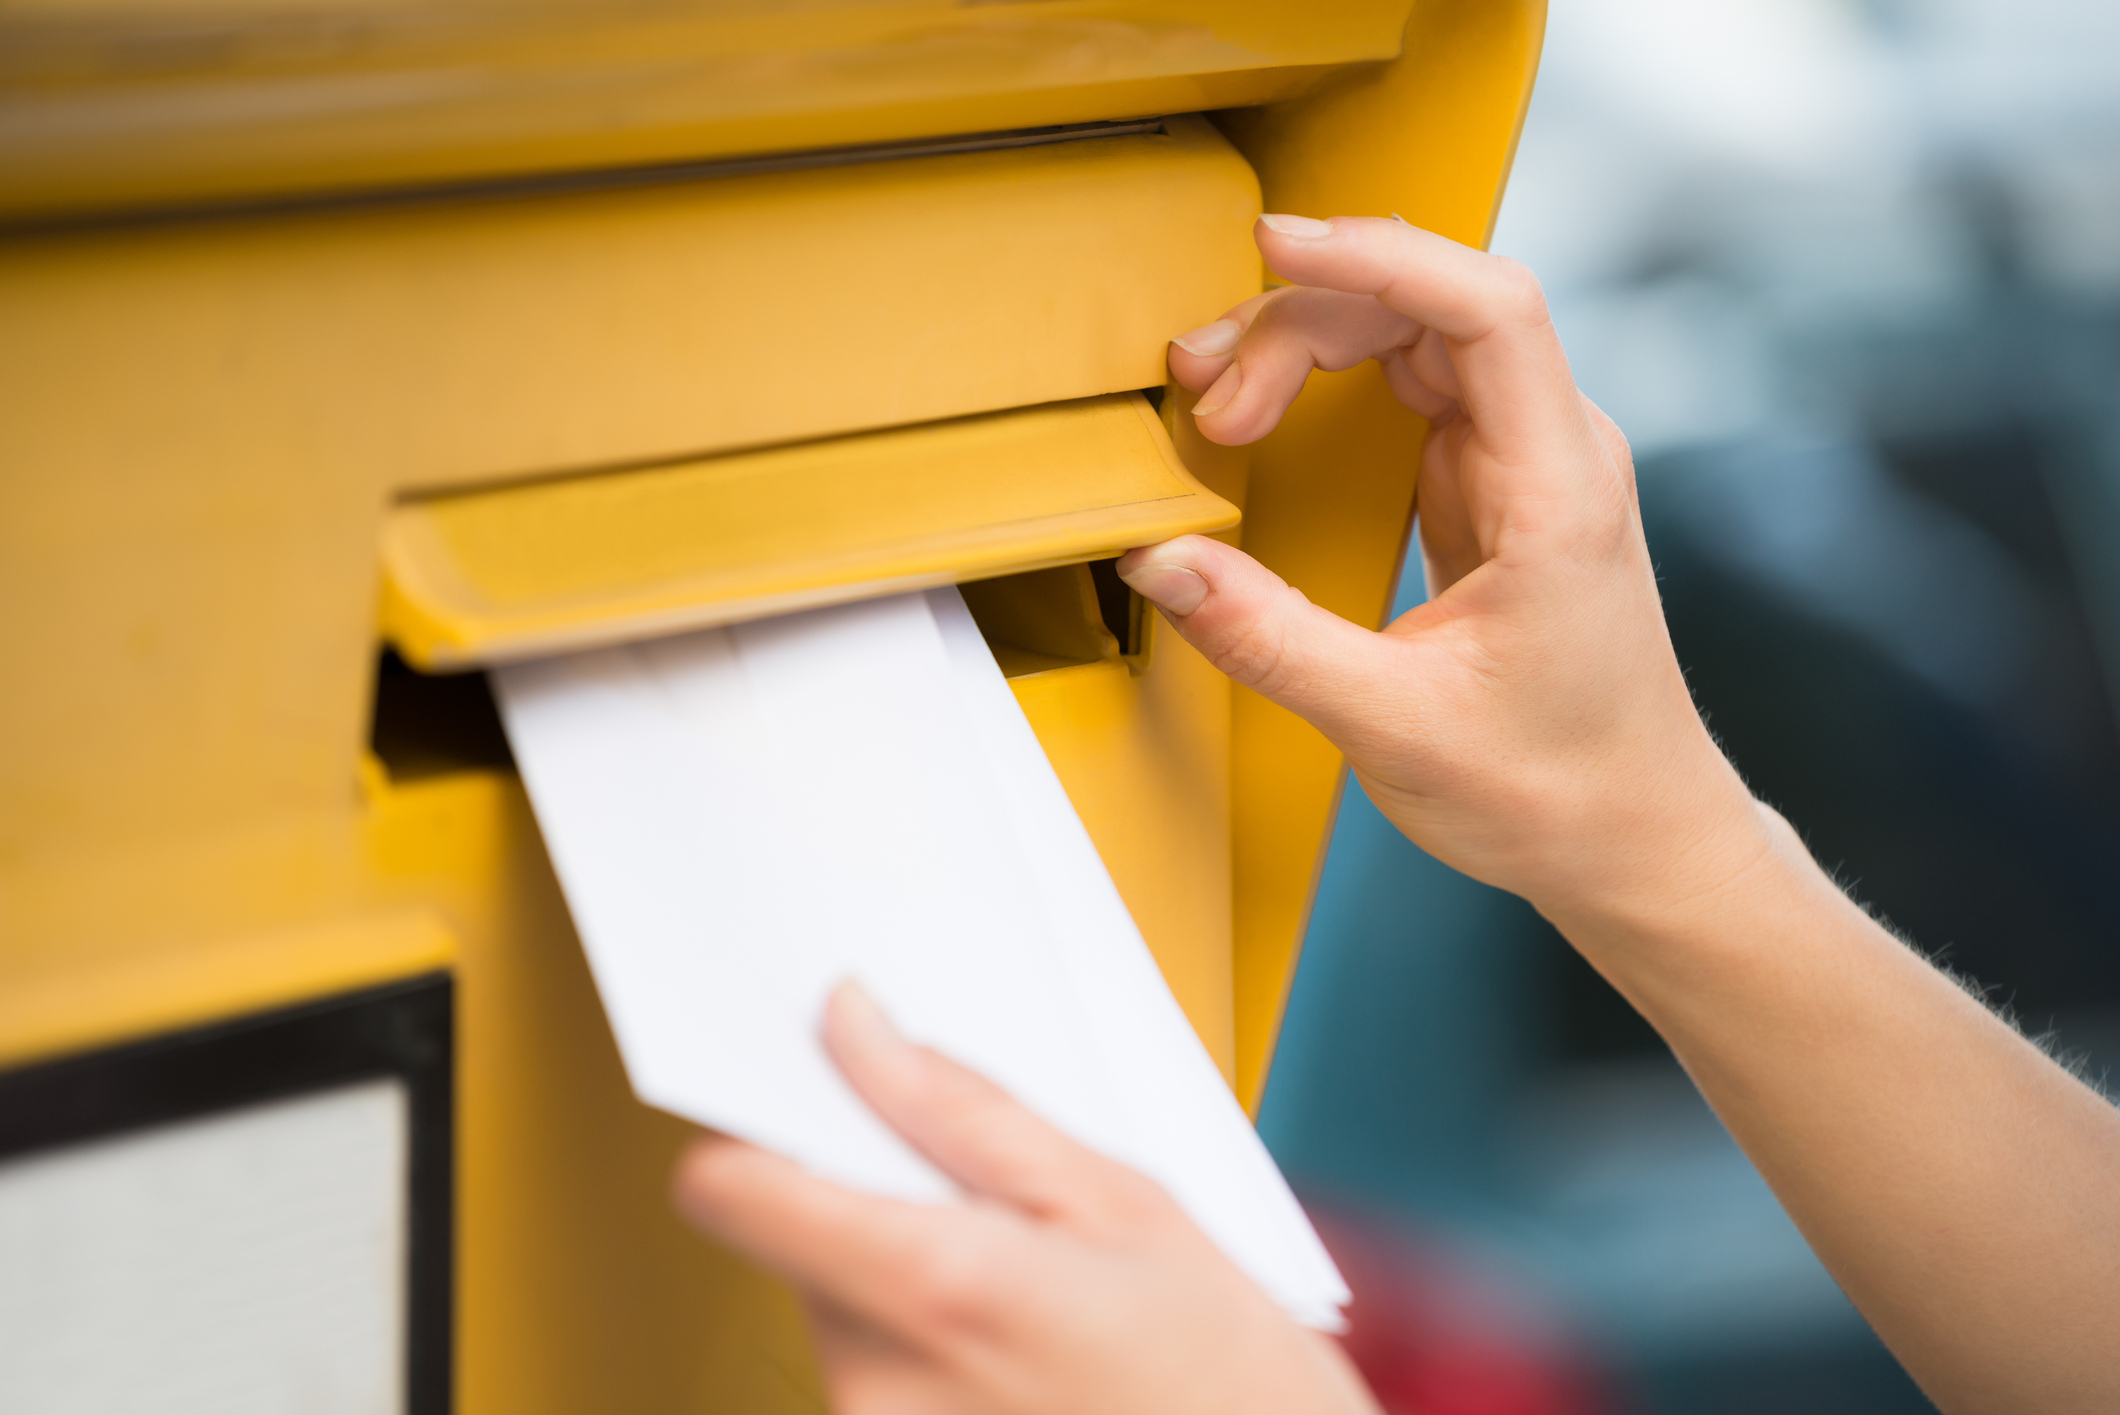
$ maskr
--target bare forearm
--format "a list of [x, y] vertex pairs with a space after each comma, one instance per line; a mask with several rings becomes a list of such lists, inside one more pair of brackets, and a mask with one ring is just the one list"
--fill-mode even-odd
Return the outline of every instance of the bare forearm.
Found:
[[1764, 850], [1749, 851], [1737, 876], [1664, 912], [1613, 917], [1586, 910], [1556, 920], [1595, 965], [1657, 1026], [1839, 1282], [1934, 1399], [1947, 1411], [2116, 1411], [2120, 1397], [2120, 1113], [1858, 909], [1820, 871], [1785, 824], [1766, 812]]
[[1376, 635], [1330, 616], [1241, 552], [1194, 537], [1128, 554], [1120, 573], [1214, 664], [1317, 726], [1343, 750], [1373, 803], [1417, 844], [1466, 874], [1529, 898], [1659, 1027], [1845, 1288], [1932, 1395], [1952, 1413], [2120, 1411], [2120, 1225], [2120, 1124], [2112, 1109], [1841, 897], [1781, 820], [1757, 807], [1701, 722], [1666, 633], [1623, 436], [1575, 387], [1534, 281], [1516, 268], [1397, 225], [1358, 218], [1303, 221], [1262, 217], [1261, 249], [1291, 286], [1248, 302], [1178, 345], [1173, 374], [1203, 395], [1197, 425], [1211, 441], [1247, 443], [1270, 429], [1310, 370], [1373, 356], [1405, 405], [1430, 419], [1417, 502], [1432, 598]]

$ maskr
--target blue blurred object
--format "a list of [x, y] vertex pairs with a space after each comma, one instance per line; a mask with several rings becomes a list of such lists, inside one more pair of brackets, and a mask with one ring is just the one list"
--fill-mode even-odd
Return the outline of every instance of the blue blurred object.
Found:
[[1919, 1411], [1929, 1408], [1854, 1313], [1669, 1054], [1610, 1023], [1614, 997], [1572, 1050], [1556, 1020], [1572, 982], [1567, 948], [1525, 902], [1460, 875], [1413, 846], [1349, 783], [1259, 1122], [1270, 1147], [1300, 1189], [1353, 1196], [1477, 1253], [1489, 1266], [1552, 1295], [1575, 1315], [1648, 1412]]
[[[1674, 0], [1556, 1], [1541, 81], [1495, 246], [1539, 270], [1580, 381], [1634, 440], [1646, 527], [1678, 653], [1705, 714], [1739, 767], [1860, 897], [2099, 1078], [2120, 1056], [2120, 738], [2112, 706], [2120, 696], [2120, 7], [2077, 0], [1732, 0], [1707, 8]], [[1560, 1304], [1646, 1415], [1929, 1410], [1843, 1297], [1658, 1039], [1526, 904], [1453, 873], [1400, 837], [1350, 782], [1323, 873], [1260, 1123], [1297, 1185], [1364, 1204]], [[1416, 562], [1395, 613], [1422, 597]]]

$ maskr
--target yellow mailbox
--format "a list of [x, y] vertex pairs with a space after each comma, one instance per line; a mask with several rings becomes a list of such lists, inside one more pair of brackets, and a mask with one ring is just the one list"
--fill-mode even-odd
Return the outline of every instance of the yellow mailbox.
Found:
[[1478, 244], [1490, 228], [1537, 61], [1544, 0], [1133, 0], [399, 4], [392, 0], [20, 0], [0, 6], [0, 1198], [0, 1239], [69, 1255], [66, 1292], [0, 1291], [35, 1315], [0, 1368], [0, 1405], [215, 1384], [216, 1331], [264, 1322], [243, 1349], [328, 1354], [243, 1375], [219, 1408], [507, 1412], [810, 1409], [818, 1389], [790, 1296], [677, 1226], [662, 1198], [684, 1127], [633, 1100], [478, 673], [483, 665], [910, 587], [957, 582], [1187, 1015], [1242, 1097], [1258, 1095], [1340, 780], [1339, 759], [1307, 725], [1227, 683], [1132, 600], [1108, 567], [1122, 549], [1190, 530], [1229, 535], [1320, 603], [1363, 623], [1385, 613], [1406, 535], [1421, 428], [1370, 368], [1315, 378], [1280, 431], [1243, 452], [1205, 444], [1164, 386], [1164, 342], [1262, 288], [1250, 226], [1257, 211], [1387, 214]]

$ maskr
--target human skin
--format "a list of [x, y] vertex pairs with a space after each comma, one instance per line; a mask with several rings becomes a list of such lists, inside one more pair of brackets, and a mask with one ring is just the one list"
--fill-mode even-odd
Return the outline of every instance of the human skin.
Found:
[[[1378, 360], [1399, 400], [1428, 418], [1417, 511], [1432, 598], [1379, 633], [1336, 618], [1236, 549], [1196, 536], [1130, 552], [1119, 570], [1210, 662], [1323, 730], [1385, 815], [1431, 855], [1529, 900], [1658, 1028], [1843, 1288], [1936, 1404], [1948, 1413], [2120, 1411], [2120, 1113], [1869, 917], [1820, 870], [1785, 821], [1750, 795], [1693, 708], [1662, 619], [1623, 436], [1575, 387], [1535, 279], [1518, 266], [1391, 220], [1264, 216], [1256, 234], [1269, 266], [1290, 283], [1173, 342], [1170, 363], [1207, 438], [1240, 445], [1271, 431], [1312, 370]], [[1162, 1201], [1140, 1199], [1142, 1180], [1078, 1150], [949, 1062], [901, 1043], [847, 1044], [872, 1011], [841, 995], [826, 1022], [835, 1057], [879, 1113], [968, 1187], [965, 1207], [924, 1209], [848, 1194], [732, 1140], [702, 1140], [679, 1169], [680, 1209], [810, 1293], [834, 1402], [852, 1412], [1095, 1410], [1336, 1411], [1369, 1408], [1333, 1352], [1277, 1315]], [[951, 1295], [937, 1305], [896, 1299], [926, 1281]]]
[[864, 1101], [965, 1191], [959, 1206], [922, 1205], [849, 1191], [761, 1149], [717, 1136], [696, 1142], [679, 1163], [673, 1194], [680, 1214], [796, 1284], [804, 1298], [834, 1410], [854, 1415], [1266, 1415], [1375, 1415], [1376, 1408], [1345, 1357], [1329, 1339], [1297, 1326], [1217, 1249], [1155, 1183], [1063, 1136], [989, 1082], [928, 1048], [908, 1044], [857, 984], [842, 983], [828, 1001], [821, 1032], [828, 1051]]

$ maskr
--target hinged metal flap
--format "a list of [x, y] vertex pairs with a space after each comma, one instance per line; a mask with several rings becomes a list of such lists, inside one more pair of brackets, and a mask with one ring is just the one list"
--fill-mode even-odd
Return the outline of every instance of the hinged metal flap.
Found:
[[1172, 536], [1232, 526], [1238, 510], [1195, 480], [1180, 462], [1159, 420], [1140, 393], [1125, 393], [653, 467], [404, 500], [389, 514], [383, 540], [385, 634], [413, 664], [434, 670], [486, 664], [718, 625], [858, 598], [1099, 558]]

